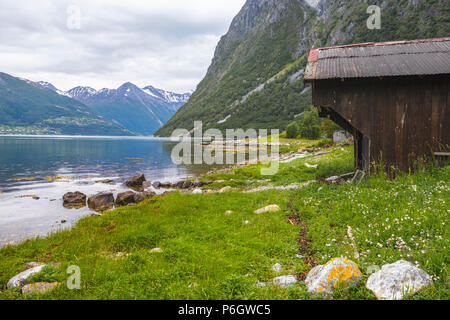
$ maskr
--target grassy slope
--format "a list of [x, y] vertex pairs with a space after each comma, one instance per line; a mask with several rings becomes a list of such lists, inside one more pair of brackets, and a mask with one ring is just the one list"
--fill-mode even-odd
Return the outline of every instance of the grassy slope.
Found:
[[[448, 283], [449, 248], [448, 226], [450, 166], [439, 169], [431, 168], [389, 181], [382, 175], [378, 175], [359, 185], [330, 186], [314, 184], [300, 190], [270, 191], [248, 194], [236, 192], [224, 194], [192, 195], [177, 193], [132, 207], [122, 208], [105, 214], [101, 217], [82, 219], [76, 228], [53, 235], [49, 238], [28, 241], [16, 247], [0, 249], [0, 284], [4, 284], [30, 261], [62, 262], [63, 267], [59, 269], [48, 268], [33, 281], [64, 281], [67, 277], [64, 269], [71, 265], [80, 265], [82, 276], [82, 290], [69, 291], [64, 285], [49, 294], [27, 298], [66, 299], [303, 299], [320, 298], [307, 295], [305, 283], [286, 289], [274, 287], [256, 288], [254, 284], [277, 276], [270, 267], [278, 262], [284, 266], [283, 274], [300, 274], [310, 269], [302, 260], [297, 259], [299, 227], [287, 223], [287, 217], [295, 212], [308, 226], [308, 237], [311, 241], [310, 249], [319, 263], [324, 263], [336, 256], [354, 257], [346, 235], [348, 224], [354, 229], [355, 242], [362, 257], [355, 259], [364, 273], [373, 264], [392, 263], [402, 258], [417, 263], [437, 279], [436, 284], [411, 298], [418, 299], [446, 299], [450, 297]], [[306, 181], [318, 175], [346, 172], [351, 165], [350, 148], [324, 157], [297, 161], [282, 165], [280, 174], [271, 180], [275, 184], [295, 181]], [[339, 290], [329, 299], [375, 299], [361, 281], [360, 286]], [[241, 176], [250, 180], [260, 179], [254, 165], [236, 170], [227, 180]], [[282, 212], [254, 215], [254, 210], [273, 203], [280, 205]], [[18, 289], [0, 291], [0, 299], [23, 299]], [[412, 251], [401, 251], [395, 247], [400, 236]], [[319, 163], [318, 174], [305, 167], [304, 162]], [[130, 256], [113, 259], [108, 256], [118, 252], [127, 252]], [[163, 249], [163, 253], [150, 253], [155, 246]], [[224, 216], [226, 210], [234, 210], [234, 215]]]

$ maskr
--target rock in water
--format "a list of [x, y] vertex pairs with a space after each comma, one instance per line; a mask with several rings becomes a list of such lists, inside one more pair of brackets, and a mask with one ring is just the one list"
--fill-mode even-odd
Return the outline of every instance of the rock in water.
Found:
[[276, 212], [281, 210], [279, 206], [277, 205], [272, 205], [265, 207], [257, 210], [256, 209], [255, 214], [259, 214], [269, 212]]
[[135, 202], [135, 198], [136, 194], [134, 192], [130, 191], [127, 192], [119, 193], [117, 196], [115, 203], [116, 206], [125, 206]]
[[70, 209], [73, 208], [80, 208], [86, 206], [86, 199], [87, 199], [86, 195], [80, 192], [68, 192], [70, 193], [66, 193], [63, 197], [63, 206]]
[[9, 280], [7, 284], [7, 288], [13, 288], [20, 287], [25, 283], [27, 279], [36, 274], [42, 271], [46, 266], [47, 265], [40, 265], [26, 270], [18, 274]]
[[112, 193], [104, 192], [105, 193], [100, 193], [88, 199], [88, 204], [89, 208], [95, 211], [99, 212], [108, 210], [113, 208], [114, 204], [114, 197]]
[[308, 292], [314, 294], [320, 293], [326, 295], [330, 294], [336, 288], [340, 285], [355, 285], [361, 280], [362, 274], [357, 264], [350, 260], [343, 258], [335, 258], [325, 265], [321, 265], [314, 268], [310, 271], [305, 281], [308, 286]]
[[391, 300], [399, 300], [403, 299], [404, 294], [408, 294], [413, 295], [423, 288], [433, 284], [432, 277], [422, 270], [416, 267], [412, 264], [406, 261], [401, 260], [393, 264], [384, 265], [381, 270], [371, 275], [367, 282], [366, 287], [374, 293], [378, 299]]
[[152, 184], [152, 185], [155, 189], [159, 189], [161, 186], [161, 182], [157, 181]]
[[192, 187], [193, 186], [193, 182], [189, 180], [188, 180], [184, 182], [182, 186], [182, 189], [188, 189]]
[[146, 180], [144, 174], [138, 174], [129, 180], [125, 182], [126, 186], [136, 191], [143, 191], [144, 187], [143, 188], [143, 184]]
[[46, 293], [51, 291], [61, 284], [62, 283], [57, 282], [51, 283], [42, 282], [38, 283], [30, 284], [23, 286], [21, 291], [23, 295], [27, 295], [37, 293]]

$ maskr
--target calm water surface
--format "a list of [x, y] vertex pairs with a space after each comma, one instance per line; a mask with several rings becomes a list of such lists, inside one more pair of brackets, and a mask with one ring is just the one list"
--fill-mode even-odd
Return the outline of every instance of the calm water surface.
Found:
[[[70, 210], [62, 207], [62, 197], [66, 192], [81, 191], [89, 196], [104, 191], [110, 191], [116, 194], [126, 190], [123, 181], [137, 173], [144, 173], [148, 181], [172, 181], [194, 177], [213, 169], [213, 167], [201, 165], [193, 166], [176, 166], [171, 159], [171, 152], [176, 142], [166, 139], [131, 137], [79, 137], [57, 136], [0, 136], [0, 246], [39, 236], [43, 236], [55, 231], [73, 226], [81, 217], [91, 214], [88, 208]], [[112, 179], [117, 182], [112, 185], [101, 184], [98, 180]], [[48, 177], [62, 177], [55, 181], [48, 181]], [[60, 223], [64, 219], [68, 223]]]

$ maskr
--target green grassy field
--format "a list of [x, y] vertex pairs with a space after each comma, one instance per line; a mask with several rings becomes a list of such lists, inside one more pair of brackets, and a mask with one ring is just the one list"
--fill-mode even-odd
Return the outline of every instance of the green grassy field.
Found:
[[[163, 197], [158, 196], [139, 205], [115, 210], [96, 218], [92, 217], [82, 219], [74, 229], [55, 234], [45, 239], [29, 240], [17, 246], [0, 249], [0, 285], [4, 285], [13, 276], [23, 270], [27, 262], [62, 263], [60, 268], [49, 267], [29, 281], [63, 282], [67, 279], [66, 268], [74, 264], [81, 268], [81, 290], [71, 290], [63, 285], [44, 295], [21, 296], [20, 289], [0, 289], [0, 299], [323, 299], [308, 293], [303, 281], [290, 288], [271, 286], [256, 288], [255, 283], [269, 280], [280, 275], [303, 275], [311, 269], [311, 262], [323, 264], [335, 257], [345, 256], [355, 261], [365, 275], [359, 286], [340, 289], [326, 299], [375, 299], [374, 295], [364, 287], [368, 271], [373, 264], [379, 266], [402, 259], [415, 263], [435, 278], [435, 285], [425, 289], [409, 299], [449, 299], [449, 230], [450, 166], [418, 168], [415, 174], [405, 174], [392, 181], [379, 172], [358, 185], [330, 185], [315, 183], [297, 190], [269, 191], [250, 193], [237, 192], [195, 195], [178, 192]], [[226, 181], [215, 186], [231, 185], [238, 187], [248, 184], [257, 185], [261, 179], [269, 179], [264, 184], [280, 185], [350, 172], [353, 167], [352, 148], [333, 147], [333, 153], [319, 157], [298, 160], [281, 165], [279, 175], [271, 177], [260, 177], [258, 164], [206, 177]], [[277, 213], [254, 214], [254, 210], [275, 203], [283, 209]], [[353, 229], [355, 243], [360, 256], [355, 258], [355, 252], [347, 236], [348, 225]], [[284, 267], [277, 275], [271, 268], [277, 262]], [[320, 165], [317, 169], [306, 168], [305, 163]], [[153, 253], [152, 248], [161, 248], [163, 252]], [[288, 222], [293, 216], [300, 224]], [[299, 253], [305, 255], [305, 259], [296, 258]], [[233, 215], [224, 215], [229, 210], [233, 211]]]

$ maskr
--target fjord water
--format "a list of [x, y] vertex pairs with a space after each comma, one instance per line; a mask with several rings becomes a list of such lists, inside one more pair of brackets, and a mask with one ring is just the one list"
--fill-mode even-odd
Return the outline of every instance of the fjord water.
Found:
[[[84, 137], [62, 136], [0, 136], [0, 198], [0, 246], [38, 236], [44, 236], [53, 231], [71, 227], [81, 217], [91, 214], [88, 208], [76, 209], [65, 209], [62, 205], [62, 197], [67, 192], [79, 191], [89, 195], [105, 191], [110, 191], [116, 194], [127, 190], [122, 182], [137, 173], [144, 173], [149, 181], [174, 181], [191, 177], [207, 172], [211, 167], [201, 165], [193, 166], [176, 166], [171, 159], [171, 151], [177, 142], [166, 139], [160, 139], [148, 137]], [[115, 184], [105, 184], [98, 181], [107, 179], [115, 180]]]

